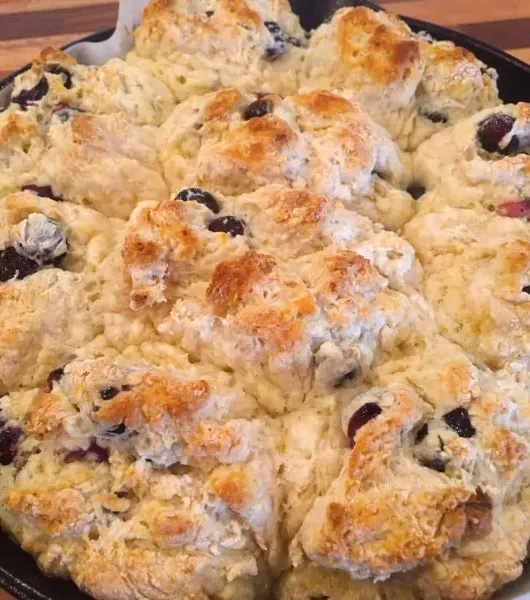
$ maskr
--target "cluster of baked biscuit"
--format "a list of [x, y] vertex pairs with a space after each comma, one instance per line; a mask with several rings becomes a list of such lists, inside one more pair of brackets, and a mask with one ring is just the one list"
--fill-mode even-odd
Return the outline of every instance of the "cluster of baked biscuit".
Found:
[[441, 600], [480, 600], [521, 574], [530, 531], [530, 104], [501, 105], [494, 73], [467, 51], [410, 31], [406, 24], [385, 12], [344, 8], [310, 34], [303, 31], [286, 0], [151, 0], [135, 35], [134, 51], [99, 68], [80, 65], [63, 52], [47, 48], [16, 81], [10, 104], [0, 115], [0, 453], [0, 521], [49, 575], [70, 578], [98, 600]]

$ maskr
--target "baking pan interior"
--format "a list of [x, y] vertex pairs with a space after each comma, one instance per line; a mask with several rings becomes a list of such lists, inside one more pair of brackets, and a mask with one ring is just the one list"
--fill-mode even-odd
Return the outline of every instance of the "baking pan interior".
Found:
[[[80, 591], [73, 583], [47, 577], [39, 569], [34, 559], [15, 544], [4, 532], [0, 531], [0, 587], [5, 589], [20, 600], [90, 600], [90, 597]], [[460, 33], [414, 19], [405, 18], [413, 30], [427, 32], [437, 39], [450, 40], [472, 51], [484, 62], [498, 71], [500, 95], [504, 102], [530, 101], [530, 66], [485, 43], [473, 39]], [[379, 7], [371, 2], [357, 2], [345, 0], [290, 0], [294, 10], [300, 17], [303, 26], [307, 29], [315, 28], [340, 8], [345, 6], [366, 5], [379, 11]], [[530, 569], [527, 568], [525, 575], [518, 581], [505, 588], [497, 600], [530, 600]], [[106, 30], [83, 38], [84, 41], [100, 41], [110, 36], [113, 30]], [[0, 82], [0, 90], [11, 82], [15, 74]], [[68, 45], [72, 46], [82, 40]]]

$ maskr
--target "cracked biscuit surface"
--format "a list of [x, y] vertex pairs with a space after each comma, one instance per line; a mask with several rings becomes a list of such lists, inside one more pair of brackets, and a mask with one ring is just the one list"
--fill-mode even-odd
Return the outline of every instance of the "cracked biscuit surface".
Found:
[[343, 8], [312, 32], [304, 32], [285, 0], [151, 0], [135, 33], [134, 48], [124, 60], [115, 58], [100, 67], [80, 65], [64, 52], [47, 47], [16, 80], [9, 105], [0, 114], [0, 523], [48, 575], [70, 579], [97, 600], [482, 600], [521, 575], [530, 537], [530, 428], [528, 104], [499, 105], [495, 73], [466, 50], [409, 29], [398, 17], [364, 8]]
[[341, 200], [349, 207], [393, 229], [397, 229], [412, 215], [412, 198], [403, 189], [410, 179], [407, 160], [399, 151], [386, 131], [370, 119], [363, 109], [340, 96], [328, 92], [316, 91], [283, 99], [273, 94], [260, 97], [249, 94], [244, 95], [233, 89], [224, 89], [180, 104], [161, 129], [160, 152], [166, 176], [174, 191], [187, 185], [200, 185], [227, 195], [236, 195], [254, 191], [268, 184], [279, 184], [325, 195], [334, 200]]

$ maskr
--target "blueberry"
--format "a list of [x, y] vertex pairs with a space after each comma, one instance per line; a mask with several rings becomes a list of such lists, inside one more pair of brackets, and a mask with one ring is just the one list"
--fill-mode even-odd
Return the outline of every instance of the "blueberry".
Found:
[[107, 401], [115, 397], [120, 391], [118, 388], [114, 387], [108, 387], [99, 391], [100, 398], [103, 400]]
[[58, 381], [60, 381], [64, 374], [64, 367], [60, 367], [58, 368], [53, 370], [48, 374], [47, 381], [48, 389], [51, 391], [53, 387], [53, 382]]
[[233, 216], [228, 215], [215, 219], [209, 223], [208, 230], [214, 232], [224, 232], [229, 234], [233, 237], [245, 234], [245, 222]]
[[109, 452], [107, 448], [104, 448], [98, 445], [95, 439], [91, 439], [89, 447], [85, 450], [80, 448], [69, 452], [65, 455], [64, 460], [67, 463], [82, 461], [86, 460], [98, 463], [108, 462], [109, 456]]
[[422, 112], [422, 116], [434, 123], [444, 123], [444, 124], [448, 122], [448, 117], [442, 113], [435, 111], [431, 112], [429, 111], [425, 111], [427, 112]]
[[530, 296], [530, 286], [526, 286], [522, 288], [523, 293], [529, 294]]
[[429, 430], [427, 423], [426, 423], [421, 426], [421, 427], [417, 432], [414, 440], [415, 444], [419, 444], [420, 443], [427, 437]]
[[285, 35], [279, 24], [273, 21], [266, 21], [264, 24], [271, 35], [272, 39], [272, 44], [265, 49], [265, 57], [271, 61], [275, 60], [283, 55], [287, 52], [288, 39]]
[[12, 427], [3, 427], [0, 431], [0, 465], [6, 466], [12, 463], [16, 456], [18, 446], [18, 442], [22, 434], [22, 430], [18, 427]]
[[34, 87], [28, 90], [23, 90], [16, 96], [11, 98], [12, 102], [19, 104], [22, 110], [27, 110], [28, 105], [34, 104], [42, 99], [49, 91], [49, 85], [46, 77], [42, 77]]
[[348, 424], [347, 434], [350, 440], [351, 447], [353, 448], [354, 444], [354, 439], [357, 431], [373, 419], [383, 412], [381, 408], [377, 403], [369, 402], [360, 407], [351, 417]]
[[446, 468], [446, 463], [443, 459], [436, 457], [431, 458], [423, 458], [419, 461], [421, 465], [425, 467], [436, 471], [441, 473], [445, 472]]
[[425, 194], [426, 190], [427, 189], [423, 186], [419, 185], [415, 185], [413, 184], [407, 188], [407, 192], [416, 200], [420, 198], [421, 196]]
[[214, 214], [218, 214], [220, 212], [220, 208], [219, 204], [212, 194], [200, 188], [196, 188], [192, 187], [183, 189], [177, 194], [176, 198], [185, 202], [190, 201], [194, 201], [205, 206], [211, 210]]
[[71, 89], [73, 84], [72, 83], [72, 76], [70, 72], [65, 68], [58, 64], [54, 64], [47, 67], [46, 71], [52, 74], [61, 76], [62, 80], [63, 80], [63, 84], [66, 89]]
[[507, 147], [503, 149], [499, 149], [499, 142], [512, 130], [515, 120], [512, 116], [502, 113], [495, 113], [481, 122], [478, 129], [478, 138], [484, 150], [488, 152], [498, 152], [506, 154], [516, 151], [519, 145], [518, 139], [514, 136]]
[[262, 117], [272, 112], [273, 108], [272, 102], [267, 99], [259, 99], [249, 104], [244, 113], [244, 119], [249, 120], [253, 118]]
[[26, 185], [21, 188], [24, 191], [29, 191], [34, 193], [41, 197], [49, 198], [55, 201], [63, 201], [63, 198], [54, 194], [52, 187], [48, 185], [46, 186], [41, 186], [30, 184], [31, 185]]
[[38, 271], [40, 267], [39, 263], [18, 253], [14, 247], [10, 246], [5, 249], [0, 251], [0, 282], [5, 282], [15, 278], [16, 279], [23, 279], [33, 274]]
[[212, 10], [208, 10], [204, 12], [205, 16], [209, 18], [213, 16], [214, 15], [214, 11]]
[[464, 407], [459, 407], [445, 414], [443, 417], [448, 426], [452, 428], [461, 437], [466, 438], [470, 438], [474, 436], [476, 432], [476, 430], [471, 423], [468, 411]]

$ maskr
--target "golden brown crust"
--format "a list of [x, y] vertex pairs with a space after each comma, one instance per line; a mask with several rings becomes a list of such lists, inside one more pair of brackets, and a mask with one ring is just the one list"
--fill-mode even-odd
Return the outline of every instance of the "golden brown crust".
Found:
[[[342, 16], [338, 17], [338, 26], [337, 31], [339, 52], [344, 63], [353, 67], [361, 67], [376, 81], [386, 85], [408, 78], [420, 60], [421, 56], [418, 42], [410, 39], [398, 28], [389, 27], [374, 18], [374, 13], [369, 9], [362, 7], [349, 10], [345, 10]], [[363, 53], [359, 54], [358, 35], [368, 36]]]
[[9, 490], [2, 500], [9, 509], [27, 518], [35, 521], [39, 528], [51, 535], [59, 535], [64, 534], [80, 525], [84, 525], [90, 518], [87, 507], [82, 495], [78, 490], [71, 488], [45, 491], [39, 490], [38, 494], [30, 491]]
[[316, 90], [309, 93], [299, 94], [293, 97], [294, 102], [298, 105], [317, 114], [330, 118], [340, 117], [347, 114], [356, 112], [353, 104], [343, 97], [327, 91], [320, 90]]
[[343, 295], [353, 282], [362, 286], [362, 285], [372, 281], [377, 274], [370, 262], [362, 256], [352, 251], [342, 251], [342, 252], [325, 257], [324, 261], [329, 274], [327, 282], [327, 293], [333, 296], [339, 296]]
[[276, 223], [285, 225], [293, 228], [300, 227], [308, 227], [322, 222], [327, 214], [331, 211], [332, 205], [329, 199], [322, 195], [311, 194], [307, 191], [295, 189], [283, 189], [275, 194], [272, 200], [273, 206], [273, 215]]
[[186, 382], [171, 380], [159, 374], [149, 373], [133, 391], [122, 392], [99, 409], [94, 416], [95, 421], [117, 424], [123, 423], [131, 429], [140, 429], [146, 424], [156, 424], [167, 414], [176, 424], [187, 418], [196, 411], [207, 401], [210, 391], [206, 381]]
[[207, 297], [218, 314], [225, 315], [229, 312], [236, 310], [245, 297], [260, 280], [271, 272], [277, 265], [277, 261], [272, 257], [253, 251], [248, 251], [242, 256], [238, 258], [221, 262], [216, 266], [209, 286], [207, 290]]
[[209, 478], [208, 483], [218, 496], [232, 509], [238, 511], [242, 510], [251, 503], [254, 485], [247, 470], [237, 466], [222, 466], [215, 470]]
[[253, 171], [260, 171], [267, 163], [277, 161], [288, 149], [292, 149], [297, 141], [296, 133], [290, 128], [286, 122], [273, 115], [268, 115], [258, 119], [252, 119], [241, 125], [228, 135], [219, 149], [219, 155], [226, 160], [233, 162]]

